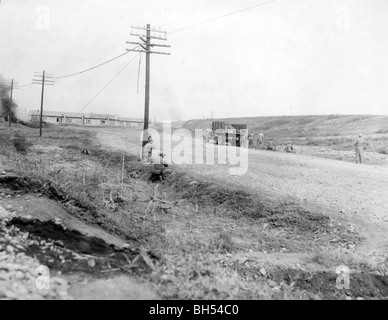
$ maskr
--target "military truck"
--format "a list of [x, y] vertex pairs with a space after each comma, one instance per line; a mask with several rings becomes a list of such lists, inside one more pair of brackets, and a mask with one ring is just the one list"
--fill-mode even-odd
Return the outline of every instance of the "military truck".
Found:
[[247, 124], [229, 124], [222, 121], [212, 121], [212, 132], [211, 137], [216, 145], [229, 145], [233, 146], [240, 147], [244, 144], [244, 137], [248, 135], [247, 128]]

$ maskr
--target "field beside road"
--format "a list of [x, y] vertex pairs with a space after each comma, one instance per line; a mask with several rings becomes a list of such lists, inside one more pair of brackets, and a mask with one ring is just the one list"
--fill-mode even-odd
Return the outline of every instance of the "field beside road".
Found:
[[[43, 139], [37, 138], [38, 130], [19, 126], [11, 128], [0, 127], [1, 172], [0, 213], [1, 225], [0, 260], [6, 262], [0, 271], [0, 294], [9, 298], [36, 294], [27, 275], [12, 273], [9, 266], [22, 264], [21, 258], [37, 257], [39, 263], [49, 267], [61, 287], [54, 292], [44, 292], [43, 298], [104, 298], [221, 299], [379, 299], [388, 297], [387, 206], [384, 202], [387, 183], [387, 169], [380, 166], [361, 165], [296, 154], [288, 154], [251, 150], [249, 154], [249, 167], [246, 175], [231, 177], [226, 165], [171, 165], [173, 172], [162, 184], [148, 182], [150, 168], [139, 163], [140, 131], [133, 129], [109, 128], [46, 128]], [[351, 289], [347, 291], [336, 290], [336, 267], [347, 265], [351, 271]], [[14, 141], [24, 137], [29, 144], [26, 155], [16, 151]], [[16, 287], [3, 280], [9, 273]], [[89, 155], [81, 154], [82, 149], [88, 149]], [[103, 287], [106, 293], [103, 297], [99, 293]]]
[[[328, 116], [294, 116], [272, 117], [239, 118], [217, 119], [232, 124], [247, 124], [250, 131], [255, 132], [263, 131], [267, 138], [273, 138], [276, 144], [284, 148], [284, 147], [289, 140], [295, 147], [297, 152], [314, 156], [350, 162], [354, 162], [354, 140], [357, 134], [362, 133], [365, 137], [365, 162], [374, 165], [381, 165], [388, 166], [388, 116], [350, 115], [330, 115]], [[183, 128], [190, 130], [211, 128], [212, 120], [193, 120], [178, 124]]]

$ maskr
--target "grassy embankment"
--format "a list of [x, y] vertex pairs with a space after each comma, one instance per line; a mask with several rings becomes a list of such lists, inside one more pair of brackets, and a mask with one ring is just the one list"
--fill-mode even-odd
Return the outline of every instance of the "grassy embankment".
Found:
[[[95, 141], [93, 133], [49, 127], [45, 129], [44, 138], [38, 139], [38, 130], [19, 126], [11, 131], [6, 127], [0, 127], [0, 153], [5, 156], [10, 166], [21, 175], [49, 183], [88, 210], [79, 217], [123, 238], [134, 246], [143, 246], [155, 252], [156, 260], [152, 263], [153, 271], [151, 275], [144, 275], [144, 279], [152, 284], [163, 298], [199, 299], [294, 298], [312, 297], [320, 293], [315, 290], [301, 291], [286, 281], [278, 283], [274, 280], [279, 270], [269, 264], [256, 265], [248, 260], [228, 263], [228, 254], [236, 255], [253, 251], [303, 253], [323, 251], [315, 260], [319, 264], [326, 251], [360, 241], [359, 237], [342, 227], [336, 225], [328, 218], [320, 214], [307, 211], [291, 201], [283, 203], [269, 203], [257, 196], [244, 191], [235, 190], [196, 179], [178, 171], [170, 177], [162, 187], [160, 195], [146, 180], [149, 174], [149, 168], [142, 166], [134, 156], [112, 152], [100, 147]], [[18, 136], [27, 137], [31, 150], [25, 155], [16, 152], [12, 141]], [[108, 190], [112, 191], [120, 202], [113, 209], [105, 206], [103, 194]], [[376, 268], [354, 258], [355, 270], [372, 272]], [[349, 262], [350, 255], [333, 256], [334, 263]], [[145, 216], [145, 209], [152, 203], [153, 213]], [[332, 246], [328, 240], [334, 236], [340, 240]], [[90, 156], [81, 155], [81, 149], [89, 149]], [[68, 205], [67, 210], [75, 215], [79, 213]], [[258, 272], [262, 267], [266, 267], [266, 276]], [[138, 179], [130, 177], [134, 171], [138, 173]]]

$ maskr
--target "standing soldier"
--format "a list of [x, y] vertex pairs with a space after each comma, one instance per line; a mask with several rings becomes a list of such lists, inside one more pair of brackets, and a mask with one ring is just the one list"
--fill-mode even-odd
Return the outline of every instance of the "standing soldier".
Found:
[[253, 148], [253, 136], [251, 132], [249, 132], [248, 135], [248, 141], [249, 143], [248, 148], [251, 149]]
[[260, 131], [259, 136], [258, 134], [258, 139], [257, 141], [259, 150], [260, 148], [261, 150], [264, 142], [264, 136], [263, 131]]
[[363, 156], [363, 151], [364, 139], [362, 134], [360, 134], [356, 137], [355, 146], [355, 150], [356, 164], [360, 163], [361, 165]]
[[143, 147], [142, 152], [141, 158], [143, 163], [146, 164], [153, 164], [154, 160], [153, 159], [153, 152], [152, 152], [155, 148], [153, 144], [153, 140], [151, 136], [150, 137], [149, 135], [147, 144]]

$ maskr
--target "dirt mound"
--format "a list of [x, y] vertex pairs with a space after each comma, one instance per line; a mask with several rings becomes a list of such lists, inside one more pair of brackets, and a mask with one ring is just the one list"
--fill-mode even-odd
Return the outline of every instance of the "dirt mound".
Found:
[[218, 211], [227, 211], [232, 213], [236, 216], [247, 216], [255, 218], [262, 218], [268, 216], [270, 213], [266, 211], [264, 203], [262, 202], [253, 195], [244, 191], [231, 189], [212, 183], [196, 179], [184, 173], [179, 173], [172, 176], [167, 180], [166, 184], [170, 186], [175, 193], [179, 194], [181, 198], [187, 200], [192, 203], [204, 207], [209, 206], [217, 208]]
[[243, 190], [238, 190], [222, 186], [192, 178], [187, 175], [182, 173], [171, 176], [166, 183], [183, 199], [187, 200], [193, 204], [203, 207], [212, 207], [215, 212], [223, 212], [237, 218], [244, 216], [259, 220], [263, 223], [267, 223], [274, 228], [285, 228], [296, 229], [301, 232], [309, 232], [313, 233], [319, 230], [326, 230], [329, 228], [330, 218], [319, 213], [314, 213], [307, 210], [292, 202], [286, 202], [276, 206], [270, 203], [266, 203], [257, 196]]
[[329, 217], [319, 214], [315, 214], [308, 211], [300, 207], [291, 204], [281, 209], [277, 208], [271, 216], [266, 219], [272, 227], [295, 228], [302, 232], [315, 232], [319, 230], [328, 230], [330, 219]]

